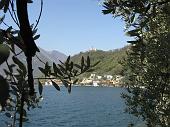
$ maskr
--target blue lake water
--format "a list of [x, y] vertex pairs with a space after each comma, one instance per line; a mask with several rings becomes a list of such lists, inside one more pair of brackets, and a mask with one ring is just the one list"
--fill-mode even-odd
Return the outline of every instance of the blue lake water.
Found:
[[128, 114], [124, 113], [124, 108], [125, 106], [123, 101], [120, 97], [120, 93], [122, 93], [124, 89], [120, 88], [106, 87], [72, 87], [72, 91], [69, 95], [66, 89], [67, 88], [62, 87], [60, 92], [56, 91], [54, 87], [50, 86], [46, 86], [45, 88], [44, 86], [43, 96], [44, 100], [41, 103], [42, 108], [41, 109], [35, 108], [37, 109], [32, 109], [28, 114], [29, 121], [25, 123], [24, 122], [24, 127], [127, 127], [128, 123], [131, 122], [138, 123], [138, 119], [136, 119], [132, 116]]

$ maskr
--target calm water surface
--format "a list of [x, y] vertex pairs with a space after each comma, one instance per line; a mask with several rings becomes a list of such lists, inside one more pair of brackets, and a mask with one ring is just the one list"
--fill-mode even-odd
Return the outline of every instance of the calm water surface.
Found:
[[29, 112], [28, 113], [29, 121], [26, 123], [24, 123], [24, 127], [127, 127], [127, 126], [130, 121], [134, 122], [138, 121], [128, 114], [124, 114], [124, 105], [123, 101], [120, 97], [120, 93], [124, 90], [120, 88], [98, 87], [74, 87], [72, 88], [72, 92], [70, 95], [63, 86], [61, 89], [61, 92], [56, 91], [52, 86], [46, 86], [48, 87], [44, 87], [44, 91], [43, 95], [44, 99], [41, 103], [42, 109], [34, 109]]

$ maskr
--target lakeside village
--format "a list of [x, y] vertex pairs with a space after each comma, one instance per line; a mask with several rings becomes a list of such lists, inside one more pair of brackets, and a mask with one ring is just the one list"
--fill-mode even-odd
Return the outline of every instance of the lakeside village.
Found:
[[[76, 84], [73, 84], [73, 86], [95, 86], [93, 87], [101, 86], [116, 87], [122, 87], [122, 82], [123, 76], [119, 75], [111, 76], [113, 75], [105, 75], [101, 76], [94, 73], [92, 73], [88, 78], [84, 77], [84, 78], [79, 80]], [[53, 81], [59, 85], [62, 85], [62, 82], [60, 80], [54, 79]], [[47, 81], [46, 80], [45, 85], [52, 85], [52, 83], [49, 79], [49, 81]]]

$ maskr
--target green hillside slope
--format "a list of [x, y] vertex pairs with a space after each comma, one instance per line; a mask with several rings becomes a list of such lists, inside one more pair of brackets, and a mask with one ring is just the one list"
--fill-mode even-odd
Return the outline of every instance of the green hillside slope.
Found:
[[73, 62], [78, 63], [78, 62], [81, 58], [83, 56], [85, 57], [90, 56], [90, 57], [92, 64], [97, 63], [95, 62], [100, 61], [100, 63], [94, 68], [95, 70], [94, 72], [86, 73], [82, 76], [88, 76], [92, 73], [95, 73], [99, 75], [103, 75], [107, 74], [115, 76], [113, 75], [123, 75], [123, 66], [119, 63], [122, 61], [126, 58], [126, 52], [128, 48], [128, 46], [125, 47], [120, 49], [118, 49], [111, 51], [104, 51], [100, 50], [92, 51], [82, 52], [76, 55], [75, 55], [71, 58]]

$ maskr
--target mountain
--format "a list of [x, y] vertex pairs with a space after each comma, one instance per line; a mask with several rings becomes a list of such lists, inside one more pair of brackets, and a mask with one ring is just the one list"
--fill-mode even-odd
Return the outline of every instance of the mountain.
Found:
[[60, 52], [55, 50], [51, 51], [50, 52], [45, 50], [41, 48], [40, 49], [39, 47], [40, 51], [41, 52], [37, 53], [37, 57], [34, 57], [33, 67], [35, 72], [35, 75], [37, 75], [41, 74], [38, 68], [39, 67], [44, 67], [44, 64], [38, 59], [40, 59], [44, 62], [48, 62], [50, 66], [51, 65], [53, 64], [51, 63], [55, 62], [57, 64], [59, 63], [59, 59], [61, 61], [65, 61], [67, 58], [68, 57], [64, 54]]
[[[60, 61], [65, 61], [67, 58], [68, 57], [64, 54], [60, 52], [55, 50], [51, 51], [47, 51], [41, 48], [39, 48], [40, 50], [41, 51], [37, 53], [37, 56], [45, 62], [46, 61], [47, 62], [48, 61], [50, 63], [54, 62], [58, 64], [60, 59]], [[39, 61], [35, 56], [35, 63], [37, 63]]]
[[52, 51], [50, 51], [48, 52], [50, 56], [53, 56], [51, 57], [59, 62], [58, 60], [65, 61], [67, 57], [66, 55], [58, 51], [54, 50]]
[[[50, 52], [47, 51], [39, 47], [40, 51], [41, 52], [36, 53], [36, 55], [33, 59], [33, 63], [34, 75], [35, 77], [40, 76], [43, 74], [39, 71], [38, 67], [44, 67], [44, 63], [48, 62], [50, 66], [51, 65], [53, 64], [51, 63], [55, 62], [57, 65], [59, 62], [59, 60], [64, 61], [67, 59], [67, 56], [64, 54], [60, 52], [55, 50]], [[20, 54], [16, 57], [20, 60], [26, 65], [26, 58], [24, 54], [25, 53], [22, 53]], [[1, 66], [0, 64], [0, 73], [3, 74], [3, 68], [7, 68], [6, 64], [2, 64]], [[10, 64], [13, 63], [12, 59], [12, 55], [10, 55], [8, 59], [8, 63]], [[16, 53], [20, 53], [21, 51], [20, 49], [16, 47], [15, 50]]]
[[[84, 52], [80, 52], [80, 53], [75, 55], [71, 57], [71, 60], [76, 63], [79, 63], [81, 59], [82, 56], [86, 57], [89, 56], [92, 64], [97, 63], [95, 62], [100, 61], [100, 62], [94, 69], [96, 70], [93, 72], [89, 72], [82, 75], [82, 77], [84, 76], [86, 77], [90, 75], [91, 73], [95, 73], [99, 75], [106, 75], [104, 74], [111, 75], [119, 75], [117, 74], [123, 75], [123, 68], [121, 64], [119, 63], [122, 61], [126, 58], [126, 51], [128, 50], [129, 46], [127, 46], [125, 47], [120, 49], [110, 50], [111, 51], [93, 50]], [[47, 62], [48, 62], [51, 66], [54, 61], [57, 65], [59, 62], [59, 60], [64, 61], [67, 59], [67, 56], [64, 54], [60, 52], [55, 50], [51, 51], [47, 51], [41, 48], [39, 48], [40, 50], [40, 52], [36, 54], [37, 55], [33, 58], [33, 62], [34, 76], [36, 77], [40, 76], [43, 74], [39, 71], [38, 67], [44, 67], [44, 63]], [[26, 66], [26, 59], [24, 53], [22, 53], [17, 56]], [[5, 64], [1, 64], [3, 65], [0, 65], [0, 73], [3, 74], [3, 68], [7, 68]], [[8, 60], [9, 65], [10, 64], [13, 63], [11, 56], [10, 56]], [[17, 48], [16, 48], [16, 53], [19, 53], [21, 49]], [[42, 61], [44, 62], [41, 62]]]
[[120, 49], [118, 49], [107, 51], [97, 50], [93, 50], [85, 52], [80, 52], [80, 53], [73, 56], [72, 56], [71, 60], [76, 63], [78, 63], [83, 55], [85, 57], [89, 56], [92, 64], [97, 63], [95, 62], [100, 61], [100, 63], [93, 69], [95, 69], [94, 72], [90, 72], [86, 73], [83, 75], [81, 75], [87, 77], [92, 73], [96, 73], [98, 75], [106, 75], [104, 74], [111, 75], [123, 75], [123, 67], [120, 62], [122, 62], [126, 57], [126, 51], [128, 50], [129, 46], [126, 46]]

